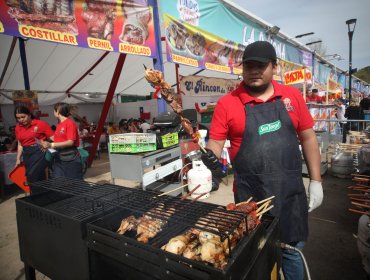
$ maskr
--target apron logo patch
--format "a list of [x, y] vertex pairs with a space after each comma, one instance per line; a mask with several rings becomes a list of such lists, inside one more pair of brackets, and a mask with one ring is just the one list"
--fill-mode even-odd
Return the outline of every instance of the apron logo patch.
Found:
[[261, 125], [258, 129], [258, 134], [261, 135], [279, 130], [281, 127], [281, 122], [279, 119], [278, 121], [274, 121], [276, 122]]
[[283, 101], [285, 107], [288, 112], [294, 111], [294, 107], [292, 106], [291, 101], [289, 98], [285, 98]]

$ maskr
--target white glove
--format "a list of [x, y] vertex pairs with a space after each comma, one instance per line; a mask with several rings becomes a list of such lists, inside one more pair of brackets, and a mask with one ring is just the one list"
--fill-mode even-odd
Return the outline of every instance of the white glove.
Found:
[[322, 203], [323, 199], [323, 192], [322, 183], [318, 181], [312, 180], [311, 179], [308, 189], [309, 203], [309, 207], [308, 212], [310, 212], [315, 209], [319, 207]]

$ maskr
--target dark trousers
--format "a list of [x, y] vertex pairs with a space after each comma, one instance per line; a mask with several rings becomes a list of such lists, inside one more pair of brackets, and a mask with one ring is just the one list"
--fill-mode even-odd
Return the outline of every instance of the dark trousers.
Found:
[[347, 123], [340, 123], [340, 126], [342, 130], [342, 137], [343, 135], [342, 139], [342, 143], [346, 143], [347, 133], [348, 128], [347, 127]]

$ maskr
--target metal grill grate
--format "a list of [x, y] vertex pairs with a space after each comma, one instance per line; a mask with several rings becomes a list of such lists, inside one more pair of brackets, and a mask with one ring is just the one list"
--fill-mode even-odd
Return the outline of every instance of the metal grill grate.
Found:
[[159, 219], [170, 222], [172, 226], [177, 225], [184, 228], [194, 227], [203, 230], [214, 233], [220, 236], [222, 240], [228, 237], [229, 234], [235, 230], [246, 217], [245, 213], [230, 211], [219, 205], [188, 200], [189, 199], [182, 200], [178, 197], [166, 196], [158, 197], [158, 192], [135, 189], [109, 184], [99, 184], [91, 183], [80, 180], [65, 178], [56, 178], [50, 180], [33, 183], [34, 186], [76, 196], [75, 200], [72, 199], [70, 203], [66, 203], [57, 209], [66, 213], [70, 216], [79, 217], [77, 215], [90, 214], [99, 209], [110, 207], [117, 207], [125, 209], [137, 214], [137, 216], [144, 214]]

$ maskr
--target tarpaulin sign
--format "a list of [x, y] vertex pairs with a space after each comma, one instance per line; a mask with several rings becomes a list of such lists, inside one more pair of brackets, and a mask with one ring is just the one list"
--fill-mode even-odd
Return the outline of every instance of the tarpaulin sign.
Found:
[[311, 83], [312, 78], [312, 74], [309, 70], [305, 69], [300, 69], [292, 71], [291, 71], [284, 73], [284, 83], [287, 85], [302, 83], [310, 81]]
[[237, 88], [240, 83], [240, 80], [233, 80], [227, 79], [206, 77], [200, 76], [180, 76], [180, 88], [182, 93], [189, 96], [211, 96], [224, 95], [229, 92]]
[[[216, 71], [227, 73], [232, 73], [233, 62], [237, 51], [237, 47], [235, 43], [228, 41], [206, 31], [185, 22], [179, 20], [170, 15], [164, 14], [164, 20], [167, 54], [167, 59], [173, 62]], [[237, 64], [239, 66], [240, 62], [239, 60]]]
[[113, 0], [107, 1], [93, 0], [0, 0], [0, 32], [9, 35], [60, 43], [82, 47], [154, 57], [158, 56], [155, 46], [155, 42], [153, 18], [153, 9], [146, 0]]

